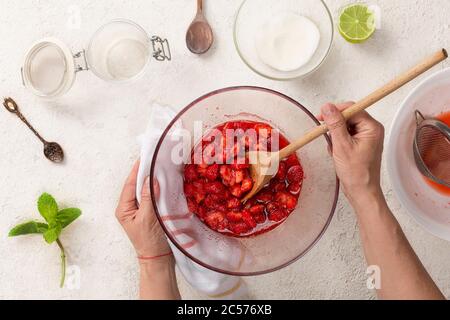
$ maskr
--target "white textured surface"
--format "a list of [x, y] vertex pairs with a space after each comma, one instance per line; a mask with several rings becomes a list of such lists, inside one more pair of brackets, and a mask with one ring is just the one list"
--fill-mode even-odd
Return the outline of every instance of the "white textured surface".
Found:
[[[182, 0], [88, 1], [14, 1], [0, 0], [0, 96], [14, 96], [20, 104], [24, 113], [46, 138], [60, 141], [68, 155], [65, 166], [55, 166], [43, 159], [41, 147], [36, 139], [18, 120], [3, 110], [0, 114], [0, 258], [0, 298], [80, 298], [133, 299], [137, 297], [138, 279], [136, 260], [130, 245], [113, 214], [122, 183], [138, 154], [135, 137], [144, 130], [151, 102], [155, 101], [181, 108], [195, 98], [211, 90], [227, 86], [246, 84], [265, 86], [281, 91], [297, 99], [316, 113], [323, 102], [359, 98], [433, 51], [443, 46], [450, 47], [450, 28], [449, 24], [450, 0], [374, 0], [382, 9], [382, 29], [366, 44], [355, 46], [347, 43], [337, 34], [331, 56], [320, 70], [306, 79], [283, 83], [266, 80], [254, 74], [242, 63], [234, 49], [232, 34], [233, 20], [241, 0], [207, 0], [207, 15], [215, 30], [216, 42], [210, 53], [202, 57], [193, 56], [184, 47], [185, 30], [194, 14], [195, 1]], [[84, 47], [95, 30], [102, 24], [116, 17], [130, 18], [140, 24], [150, 33], [167, 37], [171, 41], [173, 61], [169, 63], [152, 63], [144, 77], [133, 84], [119, 86], [105, 83], [90, 73], [78, 73], [78, 80], [68, 95], [54, 102], [46, 102], [33, 97], [21, 85], [19, 73], [23, 55], [33, 41], [46, 36], [55, 36], [66, 42], [75, 50]], [[288, 268], [273, 274], [247, 279], [251, 298], [327, 298], [373, 298], [374, 294], [366, 289], [365, 263], [363, 259], [355, 218], [345, 199], [341, 197], [336, 215], [324, 237], [306, 257]], [[56, 246], [49, 247], [39, 238], [7, 239], [7, 231], [16, 223], [28, 218], [38, 218], [34, 202], [42, 191], [52, 192], [59, 201], [82, 208], [84, 215], [61, 236], [69, 254], [69, 264], [79, 266], [81, 271], [81, 286], [79, 290], [58, 289], [59, 253]], [[421, 259], [445, 294], [450, 298], [449, 244], [426, 233], [404, 211], [392, 192], [388, 177], [383, 169], [383, 185], [388, 201]], [[378, 105], [372, 113], [388, 127], [396, 108], [414, 84], [410, 84]], [[67, 24], [73, 5], [81, 11], [81, 29], [70, 29]], [[184, 298], [202, 298], [180, 279], [180, 287]], [[334, 15], [346, 1], [327, 0]]]

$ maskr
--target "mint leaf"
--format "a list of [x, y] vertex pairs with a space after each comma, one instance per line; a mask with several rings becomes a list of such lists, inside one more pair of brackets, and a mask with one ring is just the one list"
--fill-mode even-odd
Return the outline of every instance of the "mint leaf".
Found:
[[48, 230], [48, 225], [44, 223], [41, 223], [33, 221], [32, 221], [27, 222], [16, 226], [12, 229], [11, 229], [8, 236], [11, 237], [33, 234], [42, 234]]
[[38, 209], [42, 217], [49, 223], [50, 223], [56, 220], [56, 218], [58, 211], [58, 206], [55, 199], [49, 194], [48, 193], [44, 193], [39, 197], [38, 202]]
[[58, 238], [60, 234], [62, 229], [60, 225], [57, 225], [50, 228], [43, 234], [45, 241], [49, 244], [50, 244], [56, 241]]
[[69, 208], [58, 211], [56, 219], [61, 225], [63, 229], [73, 222], [75, 220], [81, 215], [81, 210], [77, 208]]

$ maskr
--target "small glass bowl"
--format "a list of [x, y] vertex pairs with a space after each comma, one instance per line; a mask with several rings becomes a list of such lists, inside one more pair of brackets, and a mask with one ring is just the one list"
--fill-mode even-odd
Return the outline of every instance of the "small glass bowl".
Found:
[[[242, 4], [239, 10], [235, 21], [234, 32], [234, 40], [236, 49], [241, 58], [248, 67], [260, 75], [273, 80], [291, 80], [297, 78], [303, 77], [317, 70], [323, 63], [329, 54], [332, 44], [334, 36], [334, 25], [332, 16], [329, 9], [323, 0], [245, 0]], [[308, 63], [293, 71], [285, 72], [274, 69], [264, 63], [258, 56], [255, 43], [258, 32], [263, 24], [270, 20], [269, 19], [285, 13], [298, 14], [307, 17], [316, 24], [320, 31], [321, 37], [319, 45], [313, 57]]]

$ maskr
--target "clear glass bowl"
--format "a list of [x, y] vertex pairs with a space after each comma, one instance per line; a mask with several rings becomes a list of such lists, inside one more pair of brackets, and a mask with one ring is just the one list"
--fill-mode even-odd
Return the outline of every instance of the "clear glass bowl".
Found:
[[[293, 263], [311, 249], [324, 233], [331, 220], [335, 210], [339, 192], [339, 182], [336, 176], [332, 159], [327, 150], [331, 140], [326, 135], [298, 151], [305, 173], [305, 178], [298, 206], [285, 222], [269, 232], [250, 238], [234, 238], [217, 233], [206, 226], [194, 215], [189, 213], [183, 191], [183, 173], [184, 163], [178, 159], [180, 155], [180, 141], [194, 145], [200, 140], [200, 136], [194, 137], [194, 130], [200, 119], [204, 131], [231, 120], [245, 120], [264, 121], [279, 129], [290, 140], [300, 136], [319, 123], [311, 113], [299, 103], [280, 93], [268, 89], [255, 87], [231, 87], [212, 92], [194, 101], [181, 111], [165, 130], [158, 143], [153, 158], [150, 175], [152, 180], [157, 179], [159, 183], [159, 196], [153, 196], [152, 200], [159, 220], [166, 234], [176, 247], [188, 257], [199, 264], [214, 271], [232, 275], [257, 275], [274, 271]], [[184, 154], [189, 160], [191, 148]], [[152, 196], [155, 191], [152, 183]]]
[[[245, 0], [242, 4], [239, 10], [235, 21], [234, 32], [234, 42], [238, 53], [246, 65], [255, 72], [270, 79], [277, 80], [289, 80], [305, 76], [318, 69], [325, 60], [331, 50], [334, 34], [334, 28], [333, 19], [330, 11], [324, 1], [320, 0]], [[270, 67], [260, 60], [256, 48], [255, 42], [262, 25], [266, 23], [269, 19], [285, 13], [292, 13], [301, 15], [307, 17], [316, 24], [320, 31], [321, 37], [319, 45], [313, 57], [307, 64], [296, 70], [288, 72], [279, 71]]]

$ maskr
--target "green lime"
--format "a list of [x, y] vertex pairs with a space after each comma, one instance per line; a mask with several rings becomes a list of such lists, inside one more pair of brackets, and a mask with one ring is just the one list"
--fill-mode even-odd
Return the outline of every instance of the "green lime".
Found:
[[354, 4], [349, 6], [348, 6], [343, 9], [339, 18], [339, 30], [341, 34], [348, 42], [353, 43], [361, 43], [365, 41], [371, 37], [375, 31], [376, 27], [375, 22], [375, 15], [373, 11], [369, 9], [368, 5], [360, 4]]

